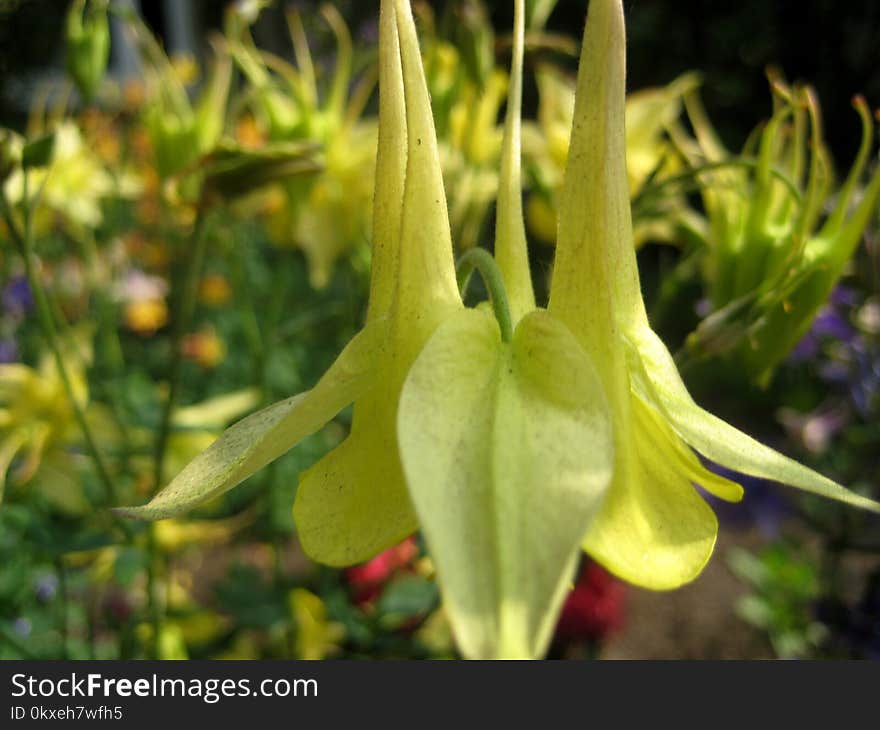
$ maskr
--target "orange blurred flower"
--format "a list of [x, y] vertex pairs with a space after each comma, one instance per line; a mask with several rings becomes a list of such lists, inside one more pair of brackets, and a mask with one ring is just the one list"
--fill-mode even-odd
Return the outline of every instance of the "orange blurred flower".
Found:
[[199, 364], [203, 368], [210, 369], [215, 367], [222, 360], [226, 353], [225, 344], [211, 327], [188, 335], [184, 339], [182, 346], [184, 357]]
[[226, 303], [230, 299], [232, 292], [231, 286], [225, 277], [219, 274], [207, 274], [202, 280], [200, 284], [199, 293], [200, 299], [206, 304], [210, 306], [220, 306]]
[[255, 149], [264, 146], [266, 142], [266, 136], [260, 129], [255, 119], [251, 114], [243, 117], [237, 122], [235, 130], [235, 137], [237, 142], [246, 149]]

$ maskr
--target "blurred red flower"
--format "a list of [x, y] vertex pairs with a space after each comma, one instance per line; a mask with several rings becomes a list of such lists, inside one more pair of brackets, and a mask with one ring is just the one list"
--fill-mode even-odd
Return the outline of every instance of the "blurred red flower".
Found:
[[384, 585], [392, 576], [397, 571], [410, 565], [418, 555], [418, 547], [414, 537], [410, 537], [402, 542], [384, 551], [366, 563], [345, 569], [345, 577], [352, 590], [355, 601], [362, 605], [372, 602], [381, 592]]
[[620, 629], [623, 625], [626, 587], [623, 583], [612, 576], [595, 562], [588, 562], [584, 566], [574, 587], [569, 594], [563, 607], [556, 629], [556, 639], [563, 642], [574, 641], [599, 641]]

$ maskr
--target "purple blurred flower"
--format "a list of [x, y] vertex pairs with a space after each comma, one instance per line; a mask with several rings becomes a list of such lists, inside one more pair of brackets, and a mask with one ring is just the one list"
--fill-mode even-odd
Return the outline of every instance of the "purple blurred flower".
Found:
[[19, 354], [17, 345], [15, 341], [11, 339], [0, 339], [0, 364], [16, 362], [18, 359]]
[[846, 343], [852, 342], [856, 335], [856, 331], [849, 323], [840, 312], [827, 306], [825, 309], [821, 311], [814, 322], [812, 329], [813, 333], [820, 338], [834, 339]]
[[13, 623], [12, 629], [20, 638], [27, 638], [30, 634], [32, 630], [32, 623], [27, 617], [18, 617]]
[[874, 414], [880, 404], [880, 351], [863, 347], [854, 349], [849, 392], [850, 397], [855, 407], [861, 416], [867, 420]]
[[49, 603], [56, 595], [59, 583], [58, 577], [52, 573], [48, 573], [38, 578], [35, 583], [35, 595], [38, 601], [42, 603]]
[[815, 333], [811, 330], [803, 337], [793, 349], [789, 356], [790, 362], [803, 362], [812, 360], [819, 354], [820, 344], [819, 339]]
[[374, 20], [363, 23], [358, 30], [357, 37], [360, 42], [371, 45], [377, 45], [379, 36], [378, 23]]
[[829, 339], [844, 343], [852, 343], [857, 337], [857, 332], [847, 319], [847, 313], [857, 302], [857, 296], [853, 291], [843, 286], [838, 286], [833, 291], [827, 305], [819, 312], [810, 329], [793, 350], [789, 357], [792, 362], [802, 362], [814, 359], [819, 353], [822, 343]]
[[790, 357], [792, 362], [815, 361], [819, 377], [828, 384], [836, 387], [862, 418], [867, 420], [873, 417], [880, 406], [880, 350], [850, 323], [852, 310], [860, 305], [859, 297], [853, 290], [839, 285], [833, 292], [827, 305], [820, 313], [810, 330], [794, 349]]
[[15, 319], [19, 319], [25, 315], [33, 306], [33, 296], [25, 276], [16, 276], [11, 279], [3, 290], [1, 299], [3, 312]]
[[830, 300], [831, 304], [835, 307], [853, 308], [858, 302], [859, 296], [854, 290], [849, 287], [842, 285], [837, 285], [831, 293]]

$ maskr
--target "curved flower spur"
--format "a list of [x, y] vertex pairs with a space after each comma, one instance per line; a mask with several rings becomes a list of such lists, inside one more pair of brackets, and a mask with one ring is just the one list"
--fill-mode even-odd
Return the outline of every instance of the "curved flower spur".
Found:
[[666, 347], [650, 328], [640, 290], [628, 196], [624, 136], [625, 35], [621, 0], [591, 0], [579, 70], [572, 137], [559, 213], [557, 253], [548, 309], [574, 332], [599, 369], [611, 407], [615, 448], [614, 480], [598, 516], [591, 524], [583, 548], [612, 572], [633, 583], [653, 589], [673, 589], [695, 578], [709, 559], [717, 536], [717, 517], [693, 487], [695, 483], [724, 500], [739, 501], [743, 488], [704, 469], [691, 449], [738, 472], [774, 480], [878, 513], [880, 506], [763, 445], [696, 405], [687, 391]]

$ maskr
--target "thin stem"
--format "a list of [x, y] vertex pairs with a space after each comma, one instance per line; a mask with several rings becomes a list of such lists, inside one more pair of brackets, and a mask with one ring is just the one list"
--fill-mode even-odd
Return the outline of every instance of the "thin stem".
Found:
[[164, 482], [164, 465], [171, 428], [172, 417], [180, 385], [183, 361], [182, 342], [191, 324], [195, 309], [199, 281], [203, 267], [207, 249], [206, 216], [203, 210], [198, 211], [193, 235], [194, 243], [187, 261], [184, 281], [180, 293], [171, 340], [171, 359], [169, 367], [168, 392], [164, 405], [154, 452], [154, 489], [159, 489]]
[[494, 259], [485, 249], [473, 248], [464, 253], [458, 260], [456, 264], [456, 272], [459, 288], [463, 296], [472, 274], [475, 270], [479, 273], [488, 291], [495, 315], [501, 331], [501, 337], [504, 342], [508, 342], [512, 339], [513, 329], [507, 296], [502, 275], [498, 266]]
[[[200, 207], [198, 211], [193, 234], [194, 242], [187, 260], [183, 283], [180, 292], [171, 340], [171, 359], [169, 367], [168, 388], [154, 450], [154, 490], [158, 490], [164, 483], [164, 465], [171, 429], [173, 413], [180, 387], [183, 361], [182, 343], [194, 316], [199, 284], [207, 249], [206, 212]], [[154, 524], [150, 524], [147, 530], [147, 543], [149, 558], [147, 573], [147, 604], [152, 630], [152, 655], [157, 658], [163, 611], [158, 593], [158, 584], [160, 569], [160, 557], [156, 541]]]
[[102, 343], [103, 353], [109, 364], [111, 372], [118, 373], [124, 371], [124, 358], [121, 345], [112, 315], [113, 309], [112, 302], [100, 284], [100, 266], [96, 240], [92, 232], [88, 232], [76, 237], [85, 258], [91, 290], [95, 293], [97, 316]]
[[517, 320], [536, 307], [531, 277], [522, 207], [521, 145], [522, 67], [523, 69], [525, 0], [515, 0], [513, 47], [509, 89], [503, 139], [496, 211], [496, 232], [494, 254], [498, 266], [509, 289], [510, 306]]

